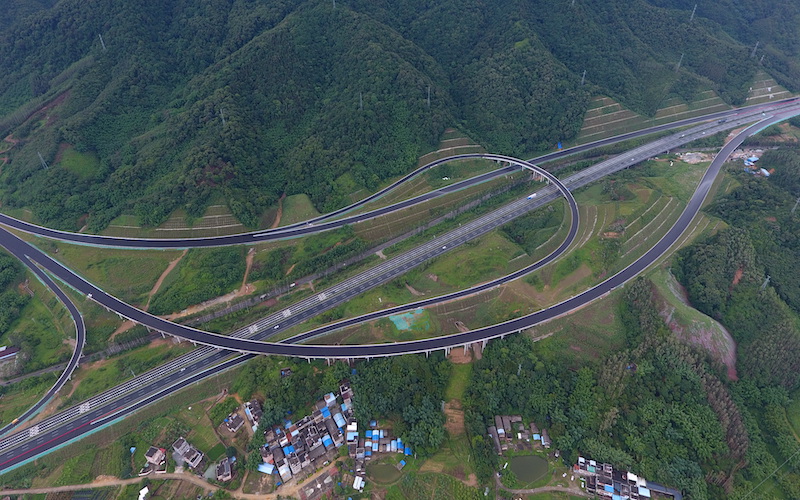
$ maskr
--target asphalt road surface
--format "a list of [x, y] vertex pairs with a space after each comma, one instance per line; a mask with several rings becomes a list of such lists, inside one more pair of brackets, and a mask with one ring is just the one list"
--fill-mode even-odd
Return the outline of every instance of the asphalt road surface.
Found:
[[22, 414], [14, 421], [0, 428], [0, 435], [4, 434], [17, 425], [23, 422], [40, 411], [45, 404], [61, 389], [77, 367], [85, 346], [86, 333], [84, 320], [82, 316], [74, 304], [61, 288], [56, 285], [51, 278], [38, 267], [34, 265], [28, 266], [45, 285], [53, 291], [71, 315], [76, 329], [76, 341], [72, 355], [62, 373], [53, 385], [40, 400]]
[[[413, 352], [428, 351], [456, 345], [460, 345], [504, 335], [566, 313], [599, 297], [633, 277], [663, 254], [685, 229], [700, 207], [724, 159], [752, 131], [767, 124], [763, 123], [749, 128], [734, 141], [726, 146], [710, 168], [678, 222], [656, 246], [633, 264], [618, 274], [593, 288], [560, 304], [517, 320], [463, 334], [423, 341]], [[154, 394], [132, 406], [126, 406], [137, 397], [148, 393], [148, 387], [139, 385], [139, 390], [113, 402], [120, 410], [111, 409], [107, 406], [93, 410], [91, 401], [82, 409], [75, 410], [78, 415], [64, 415], [62, 419], [69, 421], [67, 426], [52, 425], [53, 430], [42, 429], [37, 426], [0, 441], [0, 470], [4, 470], [41, 452], [42, 447], [50, 448], [71, 439], [96, 426], [120, 417], [156, 399], [167, 392], [207, 375], [200, 372], [187, 381], [180, 381], [182, 370], [155, 381], [153, 386], [160, 388], [160, 393]], [[356, 346], [350, 347], [328, 346], [313, 346], [317, 348], [335, 347], [345, 351], [327, 350], [330, 357], [350, 358], [354, 356], [353, 348], [369, 348], [368, 356], [397, 354], [384, 350], [398, 344], [391, 344], [387, 346]], [[205, 358], [199, 361], [205, 367], [212, 366], [215, 360]], [[226, 362], [229, 366], [250, 356], [243, 356]], [[215, 373], [223, 369], [224, 365], [207, 369]], [[200, 367], [189, 365], [183, 370], [194, 370]], [[768, 122], [776, 122], [786, 118], [788, 114]], [[219, 357], [228, 355], [220, 350]]]
[[[85, 294], [103, 306], [139, 324], [197, 343], [244, 353], [272, 354], [313, 358], [355, 358], [393, 355], [434, 350], [459, 344], [458, 340], [446, 337], [385, 345], [341, 346], [319, 345], [294, 345], [267, 343], [244, 338], [207, 332], [167, 321], [135, 308], [104, 292], [47, 255], [4, 230], [0, 235], [0, 244], [19, 257], [26, 255], [75, 289]], [[539, 198], [523, 198], [467, 223], [437, 238], [299, 302], [281, 312], [285, 320], [302, 321], [321, 313], [373, 287], [390, 280], [426, 261], [514, 219], [542, 203], [551, 196], [554, 186], [549, 186], [539, 192]], [[545, 172], [562, 192], [587, 184], [603, 176], [636, 164], [654, 155], [707, 135], [753, 121], [751, 115], [692, 129], [680, 134], [674, 134], [592, 166], [573, 175], [562, 183]], [[277, 332], [286, 328], [286, 322], [274, 324], [274, 315], [255, 324], [252, 334], [270, 327]], [[472, 155], [476, 157], [517, 161], [500, 155]]]
[[[370, 196], [354, 204], [307, 221], [273, 229], [218, 237], [169, 239], [126, 238], [76, 233], [51, 229], [19, 220], [4, 214], [0, 214], [0, 223], [12, 228], [38, 235], [75, 243], [130, 248], [186, 248], [223, 246], [239, 244], [250, 244], [279, 239], [303, 236], [382, 216], [445, 194], [455, 192], [468, 186], [517, 170], [516, 168], [506, 168], [463, 181], [420, 196], [368, 212], [332, 221], [328, 220], [351, 211], [379, 198], [410, 179], [436, 166], [458, 158], [471, 158], [470, 154], [456, 156], [433, 161], [415, 170]], [[798, 98], [790, 98], [772, 103], [750, 106], [687, 119], [628, 133], [540, 156], [527, 161], [536, 164], [541, 163], [627, 140], [711, 120], [726, 119], [790, 104]]]

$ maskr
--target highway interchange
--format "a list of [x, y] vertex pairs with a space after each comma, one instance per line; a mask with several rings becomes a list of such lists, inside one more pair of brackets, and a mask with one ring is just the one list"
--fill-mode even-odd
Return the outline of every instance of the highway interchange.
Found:
[[[288, 326], [287, 321], [298, 322], [320, 312], [322, 307], [335, 305], [391, 278], [381, 279], [396, 271], [400, 273], [421, 262], [450, 249], [555, 198], [557, 194], [552, 186], [541, 190], [534, 200], [518, 200], [480, 219], [476, 227], [468, 224], [429, 243], [393, 259], [394, 263], [377, 273], [365, 272], [359, 280], [341, 283], [326, 292], [326, 297], [314, 296], [318, 303], [296, 314], [281, 312], [230, 336], [218, 336], [213, 342], [225, 342], [224, 347], [238, 351], [269, 352], [306, 357], [351, 358], [428, 351], [481, 341], [510, 333], [568, 312], [604, 294], [642, 271], [669, 248], [685, 229], [701, 205], [723, 160], [751, 131], [766, 125], [760, 124], [751, 128], [727, 145], [707, 173], [679, 221], [657, 245], [629, 267], [601, 284], [569, 300], [523, 318], [462, 334], [409, 343], [365, 346], [304, 346], [264, 343], [240, 337], [263, 338], [274, 332], [276, 325], [281, 331]], [[197, 370], [207, 369], [217, 373], [221, 368], [215, 364], [227, 357], [229, 353], [210, 348], [201, 348], [178, 359], [179, 363], [152, 370], [150, 385], [138, 378], [46, 420], [37, 425], [0, 441], [0, 471], [19, 464], [41, 452], [122, 416], [186, 383], [182, 378], [203, 376]], [[634, 164], [662, 151], [717, 131], [753, 122], [759, 113], [744, 116], [739, 109], [739, 117], [664, 138], [569, 177], [563, 182], [571, 190], [617, 170]], [[47, 256], [35, 255], [35, 249], [22, 242], [16, 253], [31, 254], [35, 260], [62, 279], [61, 273], [50, 269]], [[151, 318], [140, 318], [142, 323], [167, 333], [186, 336], [187, 332], [169, 330], [174, 324], [150, 324]], [[194, 341], [208, 342], [207, 333], [187, 328], [190, 335], [200, 334]], [[94, 300], [104, 300], [105, 294], [98, 289]], [[243, 356], [225, 362], [236, 363], [250, 356]], [[453, 294], [476, 293], [475, 288]], [[790, 107], [786, 113], [798, 113], [797, 107]], [[117, 303], [109, 303], [111, 309], [119, 312]], [[772, 121], [783, 119], [789, 114], [776, 116]], [[357, 322], [367, 320], [363, 317], [347, 321]], [[309, 337], [291, 339], [295, 342]], [[414, 304], [401, 307], [408, 310]], [[373, 313], [383, 315], [388, 311]], [[432, 300], [448, 300], [440, 297]]]

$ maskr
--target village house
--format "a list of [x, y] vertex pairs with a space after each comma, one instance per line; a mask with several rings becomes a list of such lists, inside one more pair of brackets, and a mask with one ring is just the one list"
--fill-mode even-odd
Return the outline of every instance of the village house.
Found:
[[232, 463], [228, 457], [224, 457], [217, 465], [215, 469], [217, 481], [224, 482], [231, 480], [233, 476], [232, 473]]
[[202, 461], [204, 457], [203, 453], [199, 451], [191, 445], [182, 436], [173, 443], [172, 447], [186, 465], [193, 469], [197, 468]]
[[244, 419], [239, 415], [238, 411], [234, 411], [225, 418], [224, 422], [226, 427], [230, 432], [235, 434], [244, 424]]

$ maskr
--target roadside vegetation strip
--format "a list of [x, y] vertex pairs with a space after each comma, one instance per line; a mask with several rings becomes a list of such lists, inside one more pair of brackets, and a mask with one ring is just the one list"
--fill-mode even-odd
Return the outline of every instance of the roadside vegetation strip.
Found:
[[76, 333], [76, 339], [72, 355], [66, 365], [64, 370], [50, 389], [30, 408], [24, 412], [11, 422], [0, 429], [0, 437], [40, 411], [69, 379], [76, 368], [86, 343], [86, 327], [82, 316], [75, 305], [58, 285], [41, 269], [26, 259], [26, 264], [41, 282], [55, 294], [58, 299], [71, 315]]
[[662, 201], [666, 199], [667, 203], [671, 202], [672, 197], [666, 197], [658, 190], [658, 198], [648, 202], [648, 207], [633, 220], [627, 223], [625, 227], [625, 232], [627, 233], [633, 231], [639, 231], [641, 227], [650, 222], [653, 219], [646, 219], [646, 216], [657, 206], [663, 205]]
[[652, 239], [652, 238], [663, 234], [662, 228], [669, 222], [671, 224], [665, 229], [668, 230], [676, 222], [685, 207], [682, 203], [678, 203], [670, 208], [669, 212], [665, 214], [663, 218], [659, 221], [659, 218], [654, 219], [653, 223], [659, 222], [658, 226], [654, 228], [646, 234], [643, 234], [637, 238], [636, 243], [629, 247], [622, 256], [624, 258], [639, 247]]
[[[626, 238], [623, 247], [627, 247], [630, 249], [633, 243], [641, 241], [640, 235], [644, 232], [648, 232], [652, 231], [652, 225], [658, 223], [664, 213], [667, 212], [667, 215], [673, 211], [675, 207], [674, 202], [678, 203], [674, 197], [669, 197], [666, 203], [662, 206], [660, 210], [647, 224], [643, 226], [635, 233]], [[632, 246], [635, 247], [638, 243]]]

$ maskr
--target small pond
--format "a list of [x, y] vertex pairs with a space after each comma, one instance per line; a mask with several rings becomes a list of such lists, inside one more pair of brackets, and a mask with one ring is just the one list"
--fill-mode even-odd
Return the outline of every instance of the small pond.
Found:
[[376, 464], [370, 464], [367, 468], [367, 472], [370, 478], [379, 483], [391, 483], [400, 478], [401, 472], [397, 469], [395, 465], [386, 463], [380, 463]]
[[509, 466], [521, 484], [529, 484], [543, 477], [548, 471], [548, 464], [546, 460], [539, 456], [529, 455], [527, 456], [517, 456], [511, 458]]

